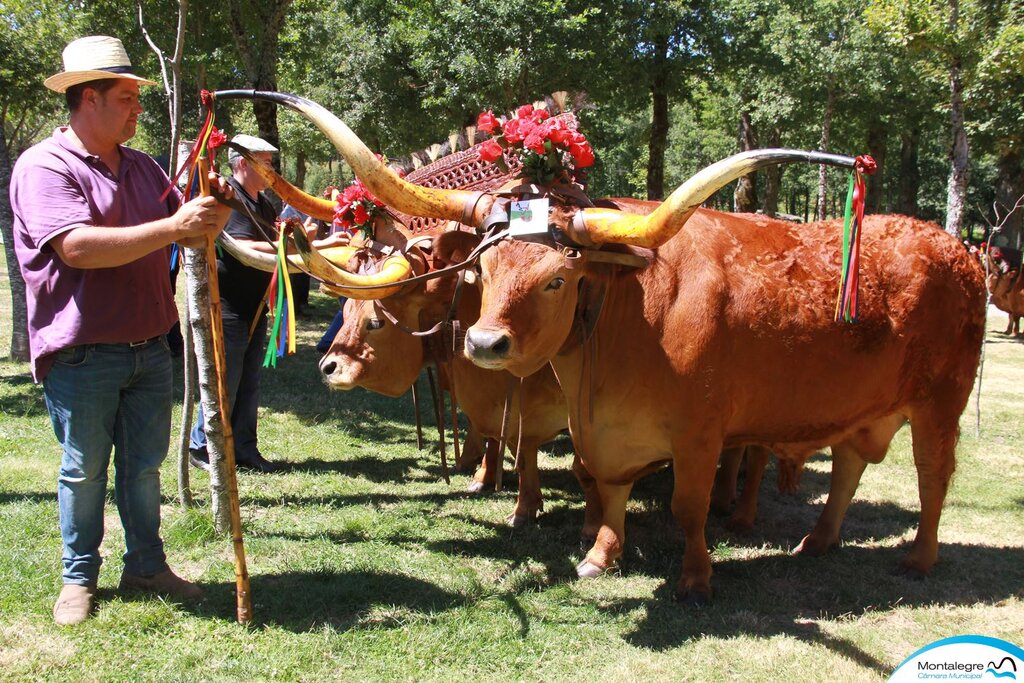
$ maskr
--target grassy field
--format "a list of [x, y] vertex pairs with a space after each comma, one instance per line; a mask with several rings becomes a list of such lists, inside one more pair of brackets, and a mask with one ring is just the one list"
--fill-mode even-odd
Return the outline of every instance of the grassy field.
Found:
[[52, 624], [51, 608], [60, 586], [60, 545], [54, 489], [59, 456], [39, 388], [32, 384], [26, 365], [9, 362], [10, 304], [5, 272], [0, 268], [0, 531], [0, 680], [403, 680], [570, 681], [883, 680], [915, 649], [935, 639], [960, 634], [986, 634], [1024, 645], [1024, 345], [1000, 336], [1006, 316], [997, 313], [990, 322], [982, 401], [982, 436], [974, 436], [974, 399], [965, 413], [956, 474], [940, 528], [940, 560], [929, 579], [917, 583], [891, 574], [916, 528], [918, 503], [908, 430], [901, 431], [884, 463], [869, 467], [844, 525], [845, 547], [815, 560], [787, 555], [812, 526], [828, 491], [829, 461], [824, 455], [812, 459], [796, 498], [775, 491], [774, 464], [764, 480], [758, 524], [749, 536], [734, 536], [714, 517], [706, 530], [713, 553], [716, 596], [712, 605], [699, 611], [679, 606], [670, 597], [680, 570], [682, 538], [669, 513], [670, 475], [651, 475], [635, 487], [627, 518], [627, 551], [618, 574], [584, 582], [574, 577], [584, 502], [570, 471], [571, 445], [563, 436], [540, 456], [546, 508], [536, 525], [514, 533], [502, 523], [513, 504], [514, 478], [507, 475], [505, 492], [477, 498], [463, 493], [470, 477], [460, 473], [444, 484], [436, 450], [417, 452], [411, 399], [390, 400], [360, 391], [332, 394], [319, 382], [313, 345], [334, 312], [334, 301], [313, 293], [313, 315], [301, 321], [300, 351], [264, 374], [260, 443], [267, 458], [287, 464], [281, 475], [240, 474], [239, 484], [254, 602], [254, 622], [246, 628], [235, 623], [231, 543], [212, 532], [206, 474], [192, 470], [199, 509], [184, 512], [177, 504], [174, 457], [164, 465], [164, 532], [170, 564], [206, 589], [204, 602], [184, 605], [116, 591], [123, 537], [111, 497], [97, 615], [79, 628], [60, 629]]

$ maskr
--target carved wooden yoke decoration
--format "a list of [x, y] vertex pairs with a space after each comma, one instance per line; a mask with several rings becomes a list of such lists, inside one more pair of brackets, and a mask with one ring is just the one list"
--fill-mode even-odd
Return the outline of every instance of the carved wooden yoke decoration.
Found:
[[[427, 187], [442, 189], [457, 189], [475, 191], [487, 191], [497, 189], [517, 176], [522, 166], [517, 155], [509, 150], [504, 151], [504, 159], [508, 170], [503, 170], [496, 164], [482, 160], [477, 152], [482, 142], [464, 150], [450, 154], [411, 172], [406, 176], [406, 180]], [[408, 215], [389, 208], [388, 212], [400, 220], [413, 232], [417, 234], [443, 228], [446, 221], [440, 219]], [[552, 117], [563, 120], [570, 129], [577, 129], [578, 121], [571, 111]]]

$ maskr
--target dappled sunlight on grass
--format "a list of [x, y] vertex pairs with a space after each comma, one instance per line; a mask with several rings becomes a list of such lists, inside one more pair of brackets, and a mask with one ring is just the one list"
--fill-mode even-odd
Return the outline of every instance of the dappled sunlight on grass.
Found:
[[504, 523], [515, 502], [516, 476], [507, 457], [503, 492], [469, 495], [470, 473], [450, 471], [451, 484], [444, 483], [432, 417], [423, 414], [425, 447], [418, 451], [411, 398], [389, 399], [361, 391], [331, 393], [318, 379], [313, 346], [334, 312], [335, 301], [313, 292], [310, 315], [300, 321], [300, 351], [263, 374], [259, 445], [282, 472], [269, 476], [242, 472], [238, 477], [255, 619], [248, 629], [234, 624], [234, 558], [229, 541], [213, 530], [208, 474], [190, 471], [197, 507], [186, 512], [178, 506], [174, 457], [163, 465], [164, 537], [171, 567], [202, 584], [207, 596], [195, 605], [117, 592], [123, 536], [113, 504], [108, 503], [99, 613], [80, 629], [64, 632], [51, 625], [49, 611], [59, 586], [59, 539], [54, 481], [59, 456], [38, 387], [26, 379], [27, 366], [0, 361], [0, 646], [1, 678], [110, 679], [463, 680], [765, 680], [880, 680], [916, 647], [943, 636], [977, 632], [1019, 641], [1024, 629], [1024, 468], [1018, 447], [1024, 434], [1024, 346], [990, 337], [982, 395], [982, 436], [974, 436], [974, 398], [963, 416], [959, 464], [940, 526], [940, 561], [925, 582], [892, 575], [918, 528], [918, 491], [908, 429], [901, 430], [884, 462], [868, 466], [843, 528], [843, 546], [819, 558], [795, 557], [789, 553], [814, 526], [829, 490], [831, 461], [826, 453], [811, 458], [795, 496], [778, 493], [774, 459], [764, 477], [755, 527], [748, 534], [732, 533], [723, 518], [710, 516], [705, 536], [712, 551], [714, 602], [700, 610], [683, 607], [672, 599], [682, 562], [683, 537], [670, 512], [672, 472], [663, 470], [636, 483], [628, 508], [624, 556], [615, 571], [593, 580], [577, 580], [584, 498], [572, 473], [571, 442], [564, 435], [541, 451], [539, 462], [545, 506], [536, 523], [514, 531]]

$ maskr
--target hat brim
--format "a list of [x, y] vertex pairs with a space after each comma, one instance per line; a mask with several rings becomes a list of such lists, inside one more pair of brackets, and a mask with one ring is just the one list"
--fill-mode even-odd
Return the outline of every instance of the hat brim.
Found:
[[142, 85], [158, 85], [153, 81], [128, 73], [117, 73], [100, 70], [62, 72], [45, 79], [44, 85], [55, 92], [64, 93], [68, 88], [78, 84], [101, 79], [108, 79], [112, 78], [133, 80]]

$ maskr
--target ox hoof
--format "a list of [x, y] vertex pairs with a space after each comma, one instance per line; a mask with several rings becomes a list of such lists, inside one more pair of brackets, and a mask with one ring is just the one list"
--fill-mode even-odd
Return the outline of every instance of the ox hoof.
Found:
[[605, 574], [607, 570], [589, 562], [589, 561], [585, 559], [576, 566], [576, 571], [579, 578], [594, 578]]
[[838, 542], [821, 541], [814, 538], [808, 534], [792, 552], [793, 556], [814, 557], [819, 557], [825, 555], [829, 550], [838, 545]]
[[677, 589], [674, 596], [676, 601], [682, 605], [689, 608], [701, 608], [710, 605], [712, 596], [710, 589], [707, 592], [694, 589]]
[[521, 529], [527, 526], [531, 522], [535, 520], [535, 515], [525, 515], [513, 513], [506, 518], [506, 524], [514, 529]]
[[483, 482], [473, 481], [467, 486], [467, 492], [474, 494], [479, 494], [483, 492], [486, 486]]

